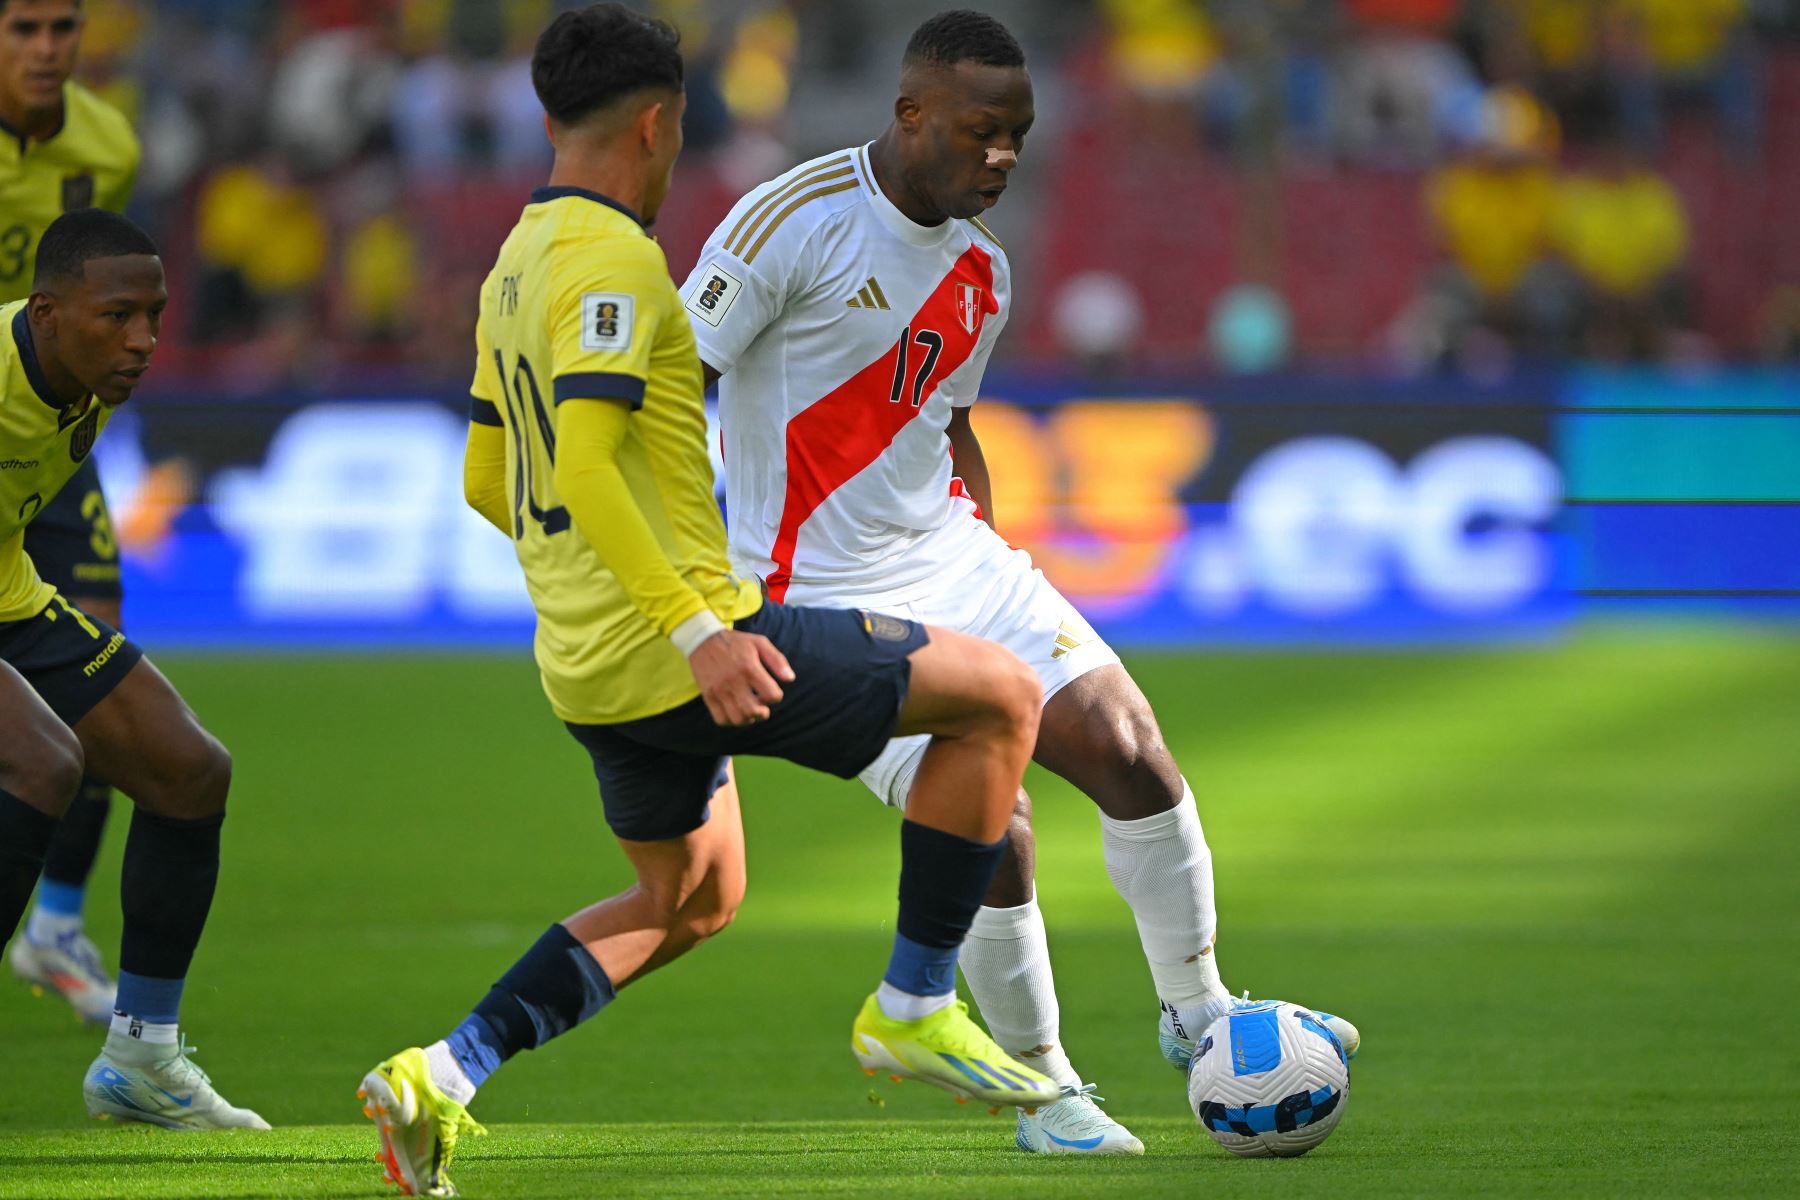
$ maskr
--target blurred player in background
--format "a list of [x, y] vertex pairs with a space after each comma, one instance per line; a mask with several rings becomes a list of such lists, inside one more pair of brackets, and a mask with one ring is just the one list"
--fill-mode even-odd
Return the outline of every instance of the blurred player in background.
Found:
[[[209, 913], [218, 875], [221, 826], [231, 777], [230, 757], [136, 645], [40, 579], [23, 544], [25, 527], [68, 485], [116, 408], [128, 399], [150, 364], [167, 298], [160, 256], [150, 238], [123, 216], [88, 207], [57, 217], [38, 242], [30, 298], [0, 307], [0, 659], [25, 680], [78, 743], [74, 762], [115, 783], [136, 805], [124, 854], [120, 896], [124, 919], [117, 998], [106, 1042], [83, 1080], [89, 1114], [180, 1129], [269, 1128], [256, 1113], [229, 1105], [192, 1061], [179, 1027], [179, 1009], [189, 967]], [[76, 770], [42, 768], [68, 758], [69, 738], [51, 729], [27, 755], [24, 776], [0, 790], [0, 927], [12, 936], [77, 780]], [[17, 713], [9, 701], [5, 724], [43, 726], [41, 705]], [[19, 762], [8, 756], [0, 780], [19, 775]]]
[[[719, 376], [733, 564], [763, 576], [773, 598], [799, 604], [884, 609], [1006, 644], [1037, 671], [1044, 688], [1037, 761], [1075, 784], [1099, 805], [1107, 873], [1134, 913], [1161, 1005], [1158, 1045], [1173, 1066], [1185, 1071], [1199, 1033], [1233, 1006], [1213, 956], [1216, 925], [1212, 865], [1195, 802], [1142, 693], [1091, 626], [1019, 551], [996, 535], [987, 468], [969, 419], [987, 361], [1011, 309], [1012, 287], [1007, 253], [980, 217], [1000, 199], [1034, 119], [1033, 89], [1021, 47], [996, 19], [961, 9], [936, 15], [917, 29], [905, 53], [895, 122], [877, 141], [814, 159], [748, 194], [715, 230], [683, 292], [709, 379]], [[961, 966], [988, 1026], [1001, 1047], [1059, 1081], [1061, 1100], [1017, 1119], [1017, 1145], [1032, 1152], [1142, 1153], [1142, 1143], [1100, 1109], [1063, 1049], [1043, 920], [1035, 902], [1029, 800], [1020, 792], [1007, 855], [969, 937]], [[880, 798], [905, 812], [916, 799], [922, 740], [900, 737], [860, 777]], [[1358, 1037], [1347, 1021], [1329, 1018], [1351, 1052]]]
[[[919, 1079], [991, 1105], [1052, 1103], [1057, 1084], [1004, 1054], [954, 1000], [956, 954], [1000, 860], [1012, 805], [1035, 738], [1038, 683], [1021, 661], [995, 644], [871, 612], [783, 607], [730, 569], [708, 452], [701, 371], [692, 333], [661, 250], [645, 231], [663, 204], [682, 141], [684, 70], [674, 29], [611, 3], [561, 15], [539, 39], [532, 70], [556, 155], [549, 186], [534, 192], [482, 289], [465, 482], [469, 502], [513, 541], [538, 615], [536, 655], [549, 705], [591, 756], [606, 819], [638, 876], [635, 887], [553, 924], [447, 1038], [386, 1059], [362, 1080], [389, 1178], [407, 1192], [450, 1193], [446, 1172], [477, 1088], [506, 1061], [592, 1018], [623, 988], [717, 933], [732, 919], [746, 884], [744, 841], [730, 754], [773, 755], [849, 779], [867, 767], [896, 732], [924, 736], [916, 789], [902, 829], [899, 909], [890, 966], [852, 1025], [852, 1050], [866, 1069]], [[370, 878], [376, 902], [384, 888], [431, 885], [430, 873], [391, 869]], [[729, 1055], [712, 1086], [728, 1095]]]
[[[63, 212], [89, 207], [124, 210], [139, 161], [139, 144], [125, 117], [73, 80], [84, 20], [79, 0], [0, 0], [0, 139], [0, 304], [22, 299], [30, 292], [38, 244], [49, 224]], [[88, 776], [54, 834], [25, 933], [10, 946], [12, 969], [30, 984], [59, 991], [87, 1021], [106, 1024], [112, 1017], [116, 989], [82, 923], [86, 884], [99, 849], [110, 806], [110, 784]], [[117, 545], [95, 462], [90, 456], [27, 527], [25, 547], [40, 576], [67, 598], [115, 629], [121, 628], [121, 587]]]

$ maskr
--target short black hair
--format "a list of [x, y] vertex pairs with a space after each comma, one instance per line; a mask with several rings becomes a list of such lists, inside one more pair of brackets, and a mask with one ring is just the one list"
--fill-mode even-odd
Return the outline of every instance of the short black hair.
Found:
[[966, 9], [943, 11], [925, 21], [913, 34], [903, 55], [903, 65], [923, 64], [951, 68], [962, 61], [1002, 67], [1021, 67], [1025, 65], [1024, 51], [1012, 34], [1000, 21], [986, 14]]
[[86, 263], [94, 259], [140, 255], [159, 256], [159, 252], [151, 237], [127, 217], [108, 210], [88, 207], [66, 213], [53, 220], [38, 245], [33, 285], [35, 289], [54, 281], [79, 279]]
[[545, 30], [537, 42], [532, 61], [532, 80], [539, 99], [550, 118], [562, 124], [576, 123], [627, 94], [653, 87], [680, 92], [684, 85], [683, 61], [679, 50], [680, 34], [671, 24], [635, 12], [618, 3], [598, 3], [560, 15]]

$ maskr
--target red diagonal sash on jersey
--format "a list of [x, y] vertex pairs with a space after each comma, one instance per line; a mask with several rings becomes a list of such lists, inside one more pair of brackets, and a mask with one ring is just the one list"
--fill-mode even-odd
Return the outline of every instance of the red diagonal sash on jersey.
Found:
[[[906, 378], [896, 385], [896, 367], [902, 347], [897, 343], [880, 358], [792, 419], [786, 430], [787, 485], [782, 518], [771, 553], [774, 568], [767, 582], [772, 598], [782, 601], [788, 589], [800, 527], [832, 493], [875, 461], [905, 426], [923, 411], [923, 403], [913, 404], [915, 373], [923, 367], [930, 347], [916, 342], [908, 347]], [[928, 401], [944, 378], [964, 364], [977, 346], [985, 315], [997, 312], [990, 255], [971, 244], [907, 325], [909, 339], [927, 330], [943, 338], [943, 344], [918, 395]]]

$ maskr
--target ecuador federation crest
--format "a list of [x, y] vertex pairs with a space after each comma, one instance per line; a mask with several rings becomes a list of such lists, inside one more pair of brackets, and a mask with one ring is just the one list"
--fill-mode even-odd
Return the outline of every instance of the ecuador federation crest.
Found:
[[978, 331], [983, 314], [982, 301], [983, 288], [975, 285], [963, 283], [957, 285], [956, 310], [959, 320], [966, 332], [972, 335]]
[[99, 406], [96, 404], [91, 406], [87, 415], [76, 424], [72, 433], [69, 448], [72, 462], [81, 463], [89, 454], [95, 442], [98, 430], [100, 413]]

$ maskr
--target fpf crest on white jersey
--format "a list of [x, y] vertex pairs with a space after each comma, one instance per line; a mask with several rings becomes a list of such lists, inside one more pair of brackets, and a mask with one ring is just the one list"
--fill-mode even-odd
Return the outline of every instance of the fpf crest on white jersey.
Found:
[[925, 586], [980, 523], [973, 504], [954, 481], [945, 429], [952, 409], [975, 402], [985, 366], [1010, 310], [1011, 276], [1002, 248], [979, 222], [948, 220], [933, 228], [912, 223], [879, 191], [865, 146], [838, 151], [802, 165], [746, 195], [714, 231], [682, 291], [703, 362], [721, 372], [720, 402], [733, 565], [763, 576], [775, 597], [823, 601], [837, 585], [865, 594], [873, 571], [895, 595]]

